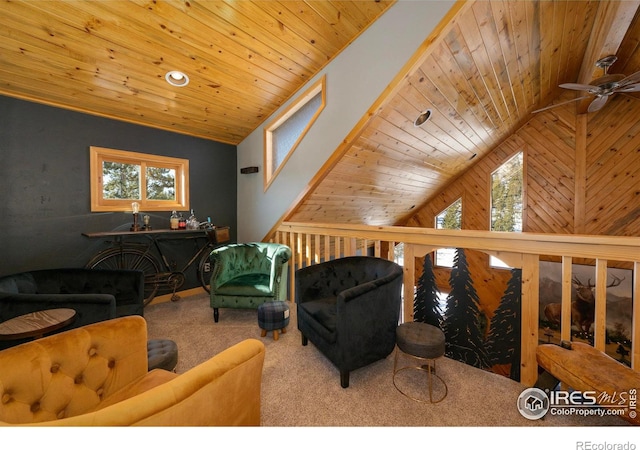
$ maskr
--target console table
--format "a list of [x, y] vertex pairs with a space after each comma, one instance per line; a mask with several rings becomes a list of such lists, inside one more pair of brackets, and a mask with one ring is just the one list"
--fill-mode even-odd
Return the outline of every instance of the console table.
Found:
[[[134, 231], [85, 232], [81, 235], [91, 238], [102, 238], [111, 244], [92, 256], [86, 267], [94, 269], [130, 269], [143, 271], [145, 276], [144, 295], [144, 305], [150, 304], [158, 291], [171, 291], [173, 302], [181, 298], [175, 293], [186, 281], [187, 273], [195, 272], [200, 285], [208, 292], [211, 277], [209, 255], [212, 249], [230, 240], [230, 228], [216, 226], [208, 228], [181, 230], [158, 229]], [[195, 245], [180, 248], [178, 252], [170, 243], [178, 240], [185, 244], [191, 243]]]

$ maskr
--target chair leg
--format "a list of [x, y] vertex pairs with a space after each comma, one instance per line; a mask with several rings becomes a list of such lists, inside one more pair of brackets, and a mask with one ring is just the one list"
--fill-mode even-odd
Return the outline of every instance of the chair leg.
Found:
[[306, 336], [302, 335], [302, 345], [305, 346], [308, 344], [308, 338], [307, 340]]
[[218, 308], [214, 308], [213, 313], [214, 322], [217, 323], [219, 320], [219, 310]]
[[276, 342], [279, 338], [279, 333], [277, 329], [276, 329], [274, 330], [273, 331], [273, 338]]
[[349, 371], [340, 371], [340, 379], [341, 387], [344, 388], [348, 388], [349, 386]]

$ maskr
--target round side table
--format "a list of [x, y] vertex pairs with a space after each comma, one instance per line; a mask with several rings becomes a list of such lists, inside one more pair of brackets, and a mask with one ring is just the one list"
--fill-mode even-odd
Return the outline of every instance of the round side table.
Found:
[[76, 310], [68, 308], [58, 308], [28, 313], [15, 317], [4, 322], [0, 323], [0, 340], [14, 340], [28, 338], [33, 338], [37, 339], [42, 337], [46, 334], [60, 329], [72, 323], [76, 315]]

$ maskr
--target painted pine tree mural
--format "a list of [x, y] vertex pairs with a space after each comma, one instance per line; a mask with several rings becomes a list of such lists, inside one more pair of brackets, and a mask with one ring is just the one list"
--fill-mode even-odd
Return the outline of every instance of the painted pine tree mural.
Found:
[[521, 287], [522, 277], [520, 269], [512, 269], [511, 276], [506, 289], [491, 321], [489, 333], [487, 337], [486, 348], [492, 370], [503, 375], [507, 375], [516, 381], [520, 381], [521, 337]]
[[486, 369], [490, 366], [484, 344], [484, 336], [486, 320], [484, 314], [480, 313], [478, 296], [473, 284], [465, 254], [463, 249], [457, 249], [453, 267], [451, 271], [450, 280], [451, 290], [447, 298], [447, 307], [443, 325], [447, 346], [446, 356], [479, 368]]
[[439, 303], [439, 296], [440, 292], [436, 284], [431, 255], [427, 254], [424, 258], [423, 270], [417, 284], [413, 310], [415, 322], [423, 322], [441, 328], [443, 319], [441, 309]]

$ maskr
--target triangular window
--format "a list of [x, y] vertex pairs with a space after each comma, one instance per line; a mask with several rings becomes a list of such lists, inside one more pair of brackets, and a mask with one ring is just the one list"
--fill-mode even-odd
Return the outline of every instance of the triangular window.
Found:
[[[462, 207], [462, 199], [460, 198], [455, 201], [448, 207], [435, 217], [435, 229], [461, 229]], [[444, 248], [436, 250], [435, 255], [435, 265], [443, 267], [453, 267], [456, 248]]]
[[302, 140], [325, 106], [325, 76], [324, 76], [295, 101], [279, 116], [265, 128], [264, 175], [264, 187], [265, 191], [277, 175], [293, 152]]
[[[523, 219], [523, 153], [519, 152], [503, 164], [496, 171], [492, 172], [491, 187], [491, 231], [521, 232]], [[508, 265], [495, 257], [491, 256], [490, 263], [491, 267], [508, 268]]]

